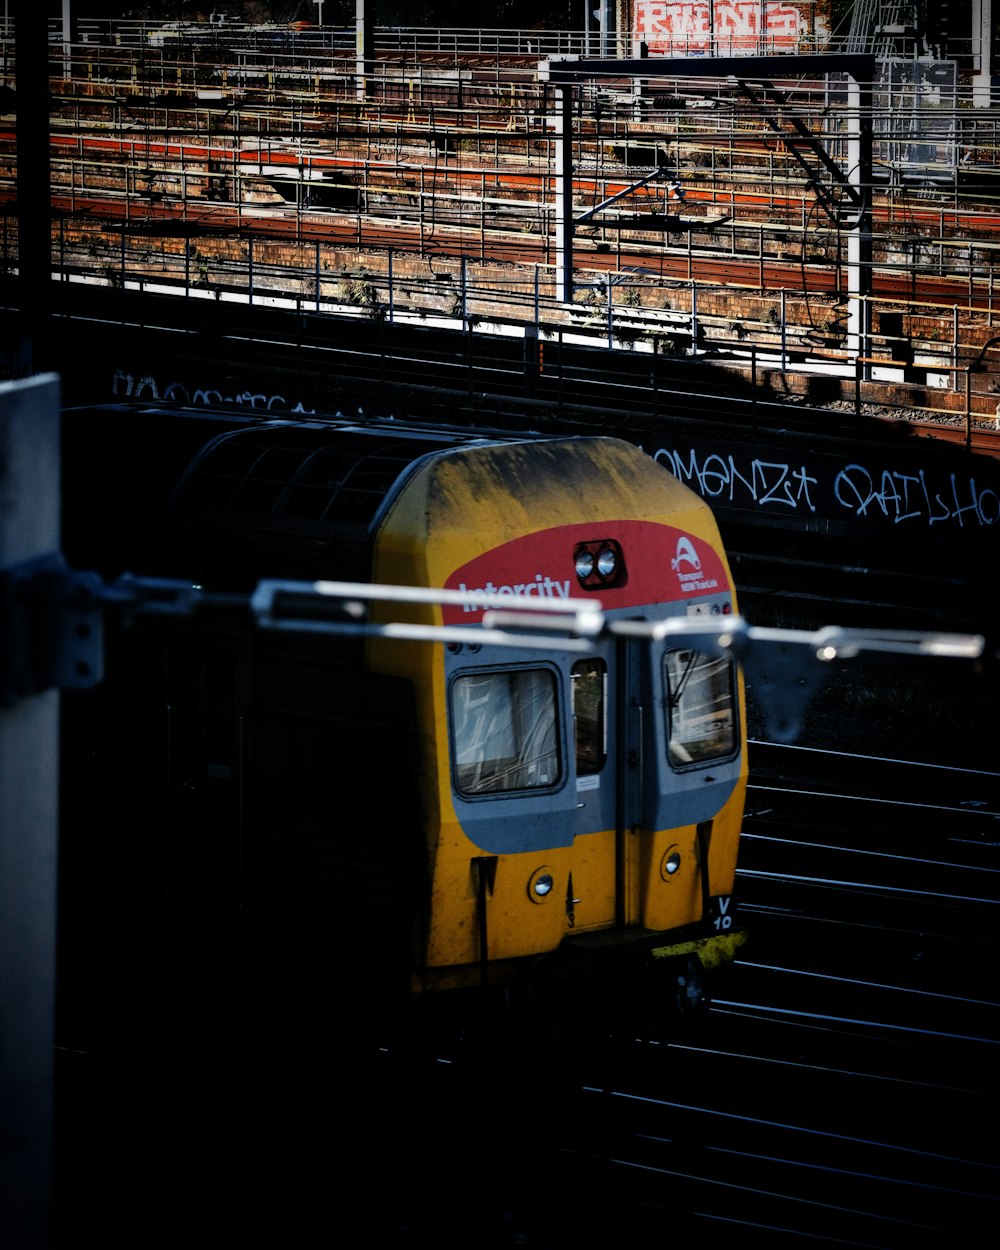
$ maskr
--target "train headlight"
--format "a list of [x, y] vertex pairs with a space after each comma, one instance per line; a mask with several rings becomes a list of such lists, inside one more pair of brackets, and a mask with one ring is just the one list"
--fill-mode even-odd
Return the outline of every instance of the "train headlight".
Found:
[[545, 866], [536, 870], [531, 876], [528, 883], [528, 896], [534, 903], [542, 903], [552, 896], [555, 884], [552, 871], [549, 867]]
[[576, 554], [575, 565], [576, 574], [581, 582], [584, 582], [591, 577], [594, 571], [595, 563], [594, 554], [590, 551], [585, 549], [580, 551]]
[[680, 850], [675, 846], [671, 846], [665, 853], [661, 862], [661, 875], [664, 880], [668, 881], [675, 877], [681, 868], [682, 860]]
[[579, 543], [574, 550], [574, 567], [580, 585], [585, 589], [623, 586], [627, 579], [624, 556], [620, 545], [615, 539], [603, 539]]

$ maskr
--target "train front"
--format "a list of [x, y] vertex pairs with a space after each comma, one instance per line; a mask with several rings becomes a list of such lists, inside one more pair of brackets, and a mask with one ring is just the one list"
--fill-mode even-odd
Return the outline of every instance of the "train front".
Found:
[[[424, 834], [427, 846], [427, 902], [417, 919], [414, 990], [545, 985], [553, 995], [581, 992], [613, 1013], [642, 1002], [655, 1012], [701, 1005], [713, 972], [731, 962], [745, 935], [734, 912], [733, 889], [747, 772], [741, 676], [733, 662], [666, 641], [603, 636], [584, 653], [461, 642], [432, 647], [382, 640], [370, 643], [369, 661], [375, 670], [416, 677]], [[714, 518], [704, 502], [637, 447], [615, 438], [591, 437], [484, 444], [430, 458], [416, 471], [384, 517], [375, 543], [374, 582], [442, 587], [469, 593], [472, 601], [459, 607], [409, 609], [410, 619], [468, 625], [482, 620], [476, 594], [510, 596], [512, 605], [528, 599], [593, 598], [610, 619], [647, 622], [736, 612], [732, 579]]]

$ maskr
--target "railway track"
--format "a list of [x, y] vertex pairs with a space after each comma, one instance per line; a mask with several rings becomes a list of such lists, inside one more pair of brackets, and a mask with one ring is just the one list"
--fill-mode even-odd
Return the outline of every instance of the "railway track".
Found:
[[[437, 221], [425, 222], [423, 214], [409, 222], [377, 217], [279, 208], [249, 209], [239, 204], [177, 201], [153, 203], [119, 195], [74, 192], [70, 195], [54, 188], [50, 203], [54, 217], [121, 225], [137, 235], [169, 235], [190, 221], [192, 235], [204, 237], [252, 235], [259, 239], [301, 243], [320, 242], [329, 247], [435, 257], [473, 256], [481, 262], [520, 266], [553, 265], [557, 260], [553, 238], [548, 234], [519, 233], [514, 226], [484, 229], [478, 221], [449, 220], [443, 208]], [[730, 287], [749, 291], [792, 292], [825, 297], [844, 295], [845, 289], [840, 269], [827, 260], [809, 261], [798, 255], [786, 260], [773, 256], [750, 257], [713, 253], [700, 243], [695, 249], [686, 243], [669, 245], [670, 234], [661, 232], [645, 244], [629, 238], [612, 248], [582, 238], [577, 244], [578, 262], [595, 271], [647, 270], [663, 282], [694, 282], [707, 287]], [[923, 272], [916, 281], [912, 267], [883, 263], [872, 268], [872, 296], [895, 302], [919, 303], [931, 308], [955, 306], [992, 313], [996, 299], [991, 277], [970, 278], [967, 266], [936, 275]], [[17, 188], [0, 188], [0, 203], [8, 214], [17, 207]]]
[[[605, 1247], [610, 1239], [727, 1236], [772, 1246], [844, 1246], [890, 1250], [939, 1237], [968, 1250], [993, 1244], [1000, 1162], [990, 1125], [998, 1110], [997, 912], [1000, 907], [1000, 773], [755, 741], [738, 892], [751, 937], [707, 1013], [693, 1015], [675, 1029], [578, 1045], [578, 1020], [547, 1020], [544, 1002], [524, 1025], [488, 1018], [445, 1051], [394, 1035], [379, 1045], [356, 1042], [366, 1021], [340, 1015], [333, 992], [291, 1006], [262, 995], [210, 951], [170, 952], [156, 1004], [75, 1088], [92, 1112], [83, 1140], [63, 1142], [63, 1245], [96, 1226], [106, 1246], [169, 1243], [192, 1224], [224, 1237], [280, 1235], [289, 1244], [345, 1235], [384, 1245]], [[62, 1056], [65, 1080], [74, 1057]]]
[[[1000, 1006], [995, 987], [996, 915], [1000, 900], [1000, 775], [756, 743], [751, 743], [752, 779], [739, 890], [751, 940], [709, 1013], [673, 1036], [623, 1039], [600, 1057], [583, 1060], [555, 1128], [546, 1110], [534, 1113], [535, 1138], [513, 1193], [528, 1199], [507, 1220], [525, 1239], [504, 1241], [500, 1219], [497, 1244], [601, 1245], [624, 1225], [636, 1237], [673, 1232], [693, 1237], [729, 1236], [776, 1245], [897, 1247], [940, 1236], [957, 1246], [986, 1246], [993, 1236], [1000, 1157], [982, 1125], [997, 1109], [996, 1056]], [[524, 1107], [544, 1101], [545, 1079], [538, 1074], [507, 1129], [510, 1150], [524, 1149]], [[428, 1202], [412, 1223], [422, 1233], [438, 1208]]]
[[[395, 139], [395, 149], [400, 150], [400, 135], [413, 158], [379, 159], [342, 152], [269, 143], [213, 146], [208, 136], [200, 134], [200, 118], [193, 108], [187, 128], [176, 120], [172, 129], [145, 126], [143, 137], [135, 137], [136, 120], [121, 134], [107, 128], [90, 130], [78, 117], [49, 136], [54, 161], [89, 157], [95, 162], [123, 159], [142, 168], [156, 161], [241, 169], [265, 177], [305, 171], [366, 181], [370, 175], [382, 173], [389, 186], [433, 174], [434, 188], [441, 193], [457, 189], [465, 195], [531, 191], [541, 202], [552, 195], [553, 174], [549, 168], [533, 168], [525, 161], [498, 165], [442, 166], [431, 170], [417, 159], [421, 147], [434, 143], [434, 131], [429, 121], [420, 127], [383, 105], [378, 114], [378, 125]], [[935, 230], [988, 243], [994, 242], [1000, 229], [1000, 216], [988, 206], [959, 209], [949, 206], [931, 207], [914, 200], [901, 205], [889, 202], [872, 204], [873, 226], [887, 234], [907, 230]], [[753, 171], [732, 171], [737, 179], [730, 190], [716, 189], [708, 180], [685, 190], [689, 202], [733, 213], [757, 208], [771, 224], [776, 214], [791, 223], [808, 215], [808, 201], [790, 180], [784, 193], [756, 191], [738, 181], [752, 179]], [[630, 189], [636, 180], [626, 170], [615, 173], [598, 166], [573, 178], [573, 188], [581, 203], [617, 196]], [[478, 127], [454, 116], [448, 124], [455, 133], [509, 135], [510, 122], [502, 116]], [[742, 150], [768, 150], [768, 141], [742, 136]], [[0, 129], [0, 151], [14, 149], [17, 133]], [[152, 216], [169, 216], [185, 207], [181, 202], [151, 212]], [[343, 139], [364, 146], [369, 134], [363, 130]], [[726, 143], [726, 134], [703, 135], [703, 142]], [[213, 206], [202, 202], [189, 208], [199, 214]], [[62, 102], [69, 108], [79, 107], [79, 96]], [[599, 135], [585, 130], [582, 138], [600, 142]]]
[[901, 1005], [909, 994], [947, 997], [962, 988], [974, 1001], [992, 992], [988, 970], [996, 953], [992, 935], [1000, 896], [1000, 773], [811, 748], [752, 743], [752, 774], [740, 861], [741, 894], [754, 917], [755, 947], [774, 951], [777, 962], [789, 948], [785, 929], [808, 929], [812, 953], [833, 968], [842, 963], [845, 950], [856, 967], [883, 968], [886, 980], [896, 984]]
[[[1000, 776], [859, 756], [794, 750], [755, 740], [745, 859], [738, 886], [752, 939], [709, 1012], [668, 1035], [618, 1038], [603, 1051], [573, 1052], [571, 1022], [551, 1048], [520, 1050], [512, 1037], [496, 1038], [477, 1064], [395, 1069], [388, 1058], [378, 1076], [410, 1125], [434, 1118], [444, 1129], [431, 1156], [414, 1161], [411, 1141], [370, 1143], [405, 1182], [383, 1215], [388, 1240], [411, 1245], [430, 1236], [452, 1245], [471, 1235], [481, 1245], [602, 1246], [628, 1228], [628, 1238], [729, 1236], [768, 1244], [896, 1248], [938, 1236], [961, 1248], [991, 1245], [1000, 1161], [989, 1133], [979, 1130], [997, 1110], [996, 1055], [1000, 1009], [995, 984]], [[913, 828], [916, 793], [924, 793], [927, 820]], [[832, 774], [850, 814], [831, 806]], [[880, 795], [878, 777], [892, 773], [895, 783]], [[894, 834], [885, 833], [885, 806], [892, 806]], [[896, 785], [910, 798], [892, 800]]]
[[[495, 73], [454, 72], [378, 72], [360, 95], [351, 89], [354, 66], [324, 45], [299, 44], [304, 62], [282, 54], [252, 67], [225, 42], [190, 46], [177, 64], [125, 45], [82, 49], [76, 64], [52, 48], [51, 209], [60, 226], [57, 248], [107, 282], [145, 281], [185, 267], [180, 251], [162, 245], [172, 235], [186, 239], [188, 260], [198, 237], [206, 284], [221, 287], [234, 255], [250, 239], [244, 289], [255, 281], [252, 243], [314, 247], [317, 302], [322, 264], [340, 273], [351, 263], [380, 270], [395, 256], [416, 267], [459, 261], [536, 273], [557, 264], [552, 151], [542, 115], [547, 105], [535, 62], [495, 51]], [[720, 336], [733, 309], [733, 333], [773, 346], [771, 317], [782, 318], [781, 369], [786, 368], [785, 340], [847, 368], [847, 318], [841, 313], [852, 268], [849, 223], [815, 212], [824, 199], [777, 137], [761, 139], [760, 100], [749, 107], [732, 83], [714, 82], [664, 80], [663, 94], [637, 109], [626, 81], [581, 90], [575, 196], [603, 213], [579, 222], [573, 249], [584, 287], [597, 288], [635, 269], [651, 287], [689, 286], [692, 324], [699, 284], [703, 305], [717, 298]], [[993, 322], [996, 209], [990, 196], [962, 186], [958, 171], [934, 188], [872, 183], [872, 265], [864, 296], [893, 307], [880, 356], [895, 379], [923, 387], [929, 358], [957, 382]], [[813, 125], [820, 150], [837, 161], [844, 139], [829, 81], [805, 76], [782, 90], [783, 99]], [[637, 285], [625, 292], [649, 314], [673, 312], [654, 330], [673, 336], [685, 300]], [[6, 219], [19, 211], [14, 130], [0, 130], [7, 165], [0, 196]], [[991, 386], [966, 374], [967, 407], [992, 420]], [[668, 167], [683, 180], [688, 203], [682, 222], [665, 180], [644, 175]], [[111, 95], [93, 79], [95, 59], [111, 80], [126, 79]], [[970, 432], [941, 423], [941, 441], [969, 442]], [[979, 129], [967, 155], [982, 159], [987, 130]], [[907, 379], [894, 352], [921, 361]], [[636, 214], [612, 205], [631, 188]], [[788, 319], [785, 296], [807, 306]], [[955, 341], [952, 353], [933, 347], [950, 333]], [[309, 256], [294, 284], [311, 282]], [[971, 337], [959, 345], [960, 312]]]

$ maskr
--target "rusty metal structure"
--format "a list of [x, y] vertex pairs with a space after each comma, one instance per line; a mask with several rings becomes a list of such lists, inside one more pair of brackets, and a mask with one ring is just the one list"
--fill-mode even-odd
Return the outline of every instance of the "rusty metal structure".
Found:
[[[39, 44], [44, 19], [5, 20], [6, 122], [0, 114], [1, 255], [31, 313], [48, 287], [38, 275], [230, 298], [280, 299], [354, 315], [529, 327], [540, 340], [554, 328], [604, 337], [609, 347], [676, 349], [769, 353], [782, 367], [918, 384], [932, 408], [961, 406], [967, 369], [993, 331], [1000, 159], [989, 50], [983, 37], [933, 42], [918, 6], [857, 5], [849, 33], [832, 33], [823, 6], [759, 4], [756, 27], [736, 27], [723, 0], [685, 6], [635, 0], [595, 30], [434, 30], [379, 27], [362, 1], [351, 27], [73, 21], [68, 7]], [[49, 77], [48, 117], [27, 106], [33, 66]], [[964, 406], [992, 418], [989, 381], [976, 377]], [[976, 0], [981, 31], [990, 0]]]

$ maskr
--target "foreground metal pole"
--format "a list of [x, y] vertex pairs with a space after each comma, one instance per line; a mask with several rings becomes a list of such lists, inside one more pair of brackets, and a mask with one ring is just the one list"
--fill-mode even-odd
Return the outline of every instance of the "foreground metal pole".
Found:
[[58, 552], [60, 539], [59, 390], [58, 378], [48, 373], [22, 382], [0, 383], [0, 573], [5, 593], [0, 600], [5, 643], [0, 665], [12, 679], [7, 699], [0, 704], [0, 1036], [3, 1040], [3, 1062], [0, 1066], [0, 1105], [3, 1109], [0, 1137], [0, 1244], [7, 1250], [45, 1250], [52, 1242], [53, 1114], [58, 788], [59, 690], [26, 690], [21, 698], [13, 598], [18, 594], [8, 574], [16, 566]]

